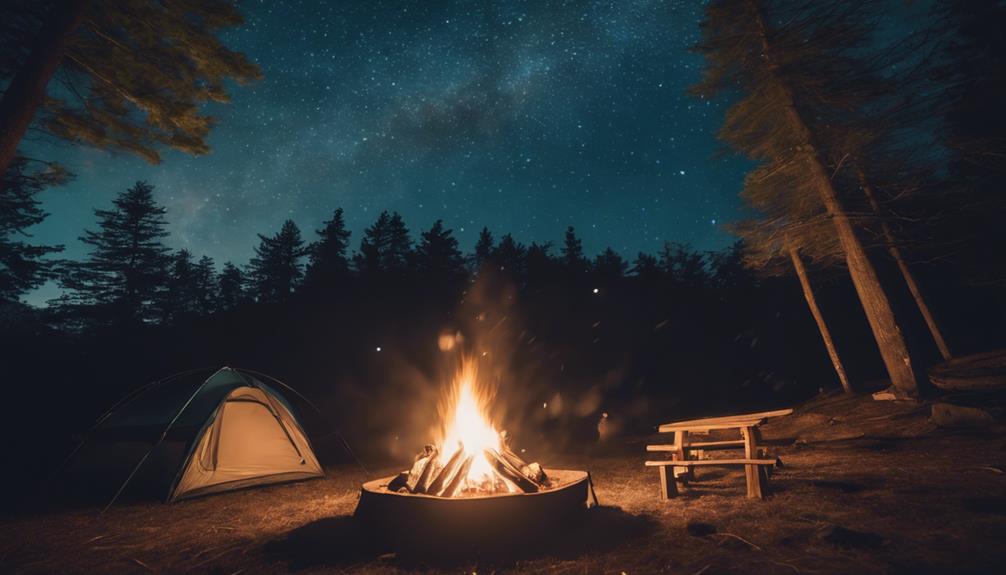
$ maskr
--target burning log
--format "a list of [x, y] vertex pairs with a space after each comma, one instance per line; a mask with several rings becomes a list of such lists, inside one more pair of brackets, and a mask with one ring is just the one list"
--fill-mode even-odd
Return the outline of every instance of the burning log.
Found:
[[423, 452], [417, 456], [416, 460], [408, 475], [408, 478], [406, 486], [410, 493], [417, 493], [422, 481], [424, 475], [429, 475], [435, 465], [438, 455], [438, 451], [436, 447], [432, 445], [426, 445]]
[[539, 491], [541, 486], [518, 468], [512, 465], [506, 460], [502, 454], [493, 449], [488, 448], [483, 450], [486, 457], [497, 473], [526, 493], [534, 493]]
[[439, 472], [426, 491], [426, 493], [433, 495], [439, 495], [454, 476], [459, 467], [462, 465], [464, 458], [464, 452], [463, 445], [459, 445], [458, 449]]
[[544, 472], [540, 464], [536, 462], [527, 465], [521, 468], [521, 472], [540, 485], [546, 485], [548, 482], [548, 478]]
[[407, 491], [412, 491], [408, 488], [407, 483], [410, 472], [401, 472], [388, 484], [387, 489], [393, 492], [399, 492], [404, 489]]
[[451, 480], [440, 495], [443, 497], [455, 497], [463, 486], [473, 462], [475, 456], [468, 456], [461, 465]]
[[514, 468], [521, 471], [520, 472], [539, 485], [543, 485], [547, 484], [548, 479], [540, 465], [537, 463], [528, 463], [510, 449], [510, 435], [505, 431], [501, 432], [502, 444], [499, 455]]
[[428, 463], [424, 469], [420, 477], [418, 482], [413, 491], [415, 493], [427, 493], [432, 483], [442, 469], [442, 466], [439, 460], [439, 452], [437, 456], [431, 457]]
[[525, 461], [508, 448], [509, 447], [504, 446], [498, 455], [510, 465], [516, 469], [520, 470], [528, 465]]

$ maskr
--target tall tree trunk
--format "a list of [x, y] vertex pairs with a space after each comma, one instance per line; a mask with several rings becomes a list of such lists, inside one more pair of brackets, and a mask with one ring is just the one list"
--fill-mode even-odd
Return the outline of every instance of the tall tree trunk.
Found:
[[805, 298], [817, 325], [837, 375], [845, 392], [849, 394], [853, 391], [831, 335], [818, 306], [807, 276], [806, 270], [797, 249], [787, 238], [786, 246], [800, 282]]
[[0, 174], [5, 173], [14, 158], [18, 145], [26, 132], [38, 108], [44, 100], [47, 84], [61, 62], [67, 44], [83, 20], [89, 0], [64, 0], [54, 4], [33, 41], [27, 56], [0, 99]]
[[[934, 341], [944, 360], [950, 360], [952, 355], [940, 329], [929, 307], [924, 298], [918, 285], [894, 239], [893, 233], [888, 223], [881, 217], [881, 229], [888, 252], [895, 261], [925, 321]], [[857, 168], [858, 175], [861, 187], [870, 204], [872, 210], [880, 217], [881, 211], [872, 188], [861, 169]]]
[[778, 75], [778, 67], [774, 60], [768, 40], [767, 27], [758, 0], [752, 0], [756, 23], [760, 31], [763, 52], [768, 68], [782, 95], [786, 118], [799, 144], [795, 153], [803, 155], [820, 198], [835, 227], [838, 238], [845, 254], [851, 278], [867, 317], [892, 383], [903, 395], [918, 396], [919, 384], [923, 379], [913, 363], [907, 344], [895, 317], [893, 310], [876, 273], [841, 203], [818, 151], [818, 147], [811, 131], [799, 112], [791, 89]]

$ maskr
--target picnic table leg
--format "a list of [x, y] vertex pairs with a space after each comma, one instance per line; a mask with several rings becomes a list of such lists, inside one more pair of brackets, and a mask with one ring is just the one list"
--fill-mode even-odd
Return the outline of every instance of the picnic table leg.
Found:
[[662, 466], [657, 468], [660, 477], [661, 497], [662, 500], [667, 500], [675, 497], [678, 493], [673, 472], [672, 466]]
[[[761, 459], [765, 459], [770, 458], [770, 454], [768, 449], [764, 447], [760, 447], [758, 451], [758, 457]], [[771, 466], [764, 466], [763, 469], [765, 472], [766, 479], [771, 478], [771, 477], [775, 470], [776, 464]], [[757, 441], [759, 445], [763, 442], [759, 430], [759, 434], [757, 438]], [[777, 465], [781, 465], [779, 458], [773, 458], [777, 460]]]
[[[763, 487], [762, 474], [758, 465], [745, 465], [745, 476], [747, 488], [747, 496], [750, 498], [763, 498], [762, 485]], [[750, 459], [756, 459], [758, 452], [758, 430], [753, 426], [745, 426], [741, 428], [741, 432], [744, 443], [745, 458]]]
[[[760, 477], [762, 496], [766, 495], [768, 490], [768, 482], [775, 466], [774, 465], [770, 466], [759, 465], [757, 467], [760, 472], [759, 479]], [[767, 448], [763, 447], [761, 433], [759, 428], [755, 427], [752, 430], [752, 435], [756, 445], [760, 446], [757, 451], [759, 455], [759, 458], [768, 458], [768, 452]]]
[[[680, 436], [680, 451], [681, 455], [680, 460], [685, 461], [691, 459], [688, 448], [690, 441], [689, 431], [679, 431], [676, 435]], [[685, 481], [689, 481], [694, 480], [694, 467], [689, 467], [684, 469], [682, 476], [684, 477]]]
[[[675, 440], [674, 444], [675, 448], [673, 459], [681, 461], [685, 461], [690, 459], [687, 448], [690, 440], [688, 431], [680, 430], [675, 432]], [[675, 468], [673, 474], [676, 479], [686, 482], [694, 477], [691, 468]]]

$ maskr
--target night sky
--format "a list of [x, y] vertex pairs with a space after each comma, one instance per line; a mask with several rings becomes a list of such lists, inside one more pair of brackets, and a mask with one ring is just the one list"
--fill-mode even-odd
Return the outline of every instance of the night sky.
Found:
[[[67, 257], [83, 257], [87, 249], [77, 239], [85, 227], [94, 227], [93, 207], [108, 207], [113, 197], [140, 178], [153, 182], [170, 221], [169, 245], [241, 264], [251, 256], [257, 233], [274, 233], [287, 217], [296, 220], [307, 240], [336, 207], [343, 207], [357, 246], [361, 232], [384, 208], [401, 212], [415, 237], [439, 217], [454, 230], [464, 250], [469, 252], [484, 224], [498, 236], [511, 231], [520, 242], [552, 241], [558, 248], [566, 225], [575, 225], [590, 256], [609, 245], [631, 259], [640, 251], [657, 252], [665, 240], [684, 242], [702, 250], [722, 248], [732, 240], [721, 225], [740, 216], [738, 193], [747, 164], [740, 158], [716, 156], [721, 148], [715, 137], [726, 103], [694, 99], [684, 92], [701, 75], [701, 58], [688, 50], [697, 40], [702, 7], [699, 1], [497, 2], [490, 8], [479, 2], [346, 2], [266, 0], [240, 3], [247, 24], [226, 34], [227, 45], [248, 54], [263, 69], [264, 79], [249, 86], [232, 88], [232, 103], [210, 108], [220, 122], [210, 138], [213, 153], [198, 158], [168, 151], [161, 165], [152, 166], [134, 157], [61, 144], [26, 143], [30, 155], [58, 160], [78, 175], [72, 184], [43, 194], [50, 218], [34, 230], [38, 242], [67, 244]], [[51, 285], [28, 298], [37, 304], [56, 293]]]

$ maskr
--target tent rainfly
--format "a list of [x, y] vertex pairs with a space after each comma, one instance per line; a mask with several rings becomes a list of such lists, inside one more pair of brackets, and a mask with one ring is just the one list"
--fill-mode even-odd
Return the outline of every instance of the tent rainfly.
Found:
[[277, 390], [263, 383], [262, 378], [284, 385], [274, 378], [244, 370], [225, 367], [206, 377], [207, 370], [183, 373], [152, 383], [126, 398], [99, 420], [91, 434], [72, 457], [68, 467], [69, 477], [76, 486], [105, 488], [104, 496], [157, 497], [172, 501], [248, 487], [320, 477], [324, 473], [291, 406]]

